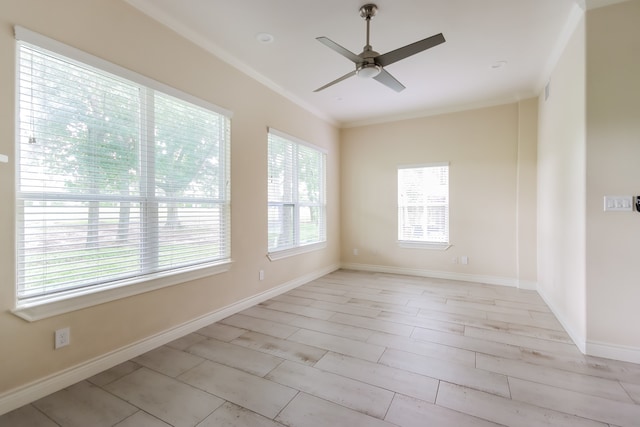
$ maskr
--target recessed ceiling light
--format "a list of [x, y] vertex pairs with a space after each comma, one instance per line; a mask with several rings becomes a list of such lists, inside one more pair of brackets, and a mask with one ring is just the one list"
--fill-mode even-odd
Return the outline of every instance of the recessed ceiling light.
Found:
[[492, 69], [497, 69], [502, 68], [507, 65], [508, 61], [504, 60], [499, 60], [501, 61], [497, 61], [493, 64], [491, 66]]
[[265, 44], [272, 43], [274, 40], [274, 36], [268, 33], [261, 32], [263, 33], [259, 33], [256, 35], [256, 39], [261, 43]]

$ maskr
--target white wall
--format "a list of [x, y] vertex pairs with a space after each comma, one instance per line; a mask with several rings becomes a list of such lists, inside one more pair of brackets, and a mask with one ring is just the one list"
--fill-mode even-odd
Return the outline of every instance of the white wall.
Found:
[[548, 99], [542, 94], [539, 101], [538, 150], [538, 291], [551, 307], [578, 346], [584, 351], [587, 331], [586, 317], [585, 238], [586, 172], [585, 71], [585, 24], [583, 18], [569, 41], [550, 78]]
[[587, 354], [640, 363], [640, 335], [636, 326], [640, 323], [640, 289], [637, 271], [640, 216], [637, 212], [603, 212], [604, 195], [638, 195], [640, 178], [640, 101], [640, 0], [629, 0], [624, 2], [588, 11], [573, 34], [550, 78], [550, 96], [547, 101], [541, 94], [539, 112], [538, 181], [538, 289], [582, 351]]
[[587, 202], [587, 250], [586, 255], [588, 352], [594, 354], [613, 357], [622, 357], [640, 363], [640, 273], [638, 267], [640, 251], [640, 212], [603, 212], [603, 199], [604, 195], [640, 195], [640, 1], [634, 0], [588, 12], [586, 21], [587, 61]]

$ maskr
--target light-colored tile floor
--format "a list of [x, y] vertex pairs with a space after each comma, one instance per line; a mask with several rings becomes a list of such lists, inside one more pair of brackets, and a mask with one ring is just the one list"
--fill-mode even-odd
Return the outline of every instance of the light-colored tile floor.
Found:
[[413, 426], [640, 426], [640, 365], [583, 356], [536, 292], [494, 286], [405, 276], [347, 271], [338, 271], [156, 349], [74, 385], [0, 417], [0, 427], [111, 426], [123, 427], [212, 426], [240, 427]]

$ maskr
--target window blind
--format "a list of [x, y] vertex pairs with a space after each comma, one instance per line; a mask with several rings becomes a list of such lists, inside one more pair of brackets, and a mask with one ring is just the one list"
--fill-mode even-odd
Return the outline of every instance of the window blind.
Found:
[[18, 109], [17, 166], [17, 300], [66, 295], [71, 296], [80, 289], [125, 285], [133, 279], [150, 278], [205, 267], [227, 260], [230, 256], [229, 158], [230, 120], [228, 116], [174, 96], [141, 84], [24, 41], [18, 41]]
[[448, 164], [437, 164], [433, 165], [414, 167], [410, 166], [398, 168], [398, 237], [400, 241], [434, 243], [449, 243], [449, 184], [448, 176], [449, 168]]
[[326, 155], [323, 151], [276, 130], [269, 129], [268, 140], [268, 251], [272, 252], [326, 241], [325, 163]]

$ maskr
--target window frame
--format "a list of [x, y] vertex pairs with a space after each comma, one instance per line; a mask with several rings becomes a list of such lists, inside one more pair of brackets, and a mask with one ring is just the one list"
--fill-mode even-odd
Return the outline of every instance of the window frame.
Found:
[[[221, 186], [222, 195], [220, 199], [226, 209], [221, 231], [225, 237], [226, 247], [222, 258], [216, 261], [139, 275], [124, 279], [73, 289], [66, 289], [50, 294], [20, 299], [18, 291], [18, 259], [13, 260], [16, 270], [14, 314], [29, 321], [33, 321], [162, 288], [228, 271], [231, 267], [231, 261], [230, 170], [230, 122], [232, 115], [230, 111], [102, 59], [19, 26], [14, 28], [16, 43], [16, 119], [15, 138], [16, 144], [20, 145], [20, 120], [18, 100], [20, 70], [20, 45], [22, 44], [46, 51], [75, 63], [90, 67], [126, 80], [139, 86], [144, 90], [151, 90], [189, 103], [226, 117], [225, 138], [220, 149], [222, 154], [220, 161], [225, 164], [221, 167], [224, 174], [224, 182]], [[19, 161], [16, 160], [15, 209], [19, 208]], [[15, 226], [16, 230], [16, 257], [20, 241], [20, 224], [16, 218]]]
[[[396, 199], [397, 203], [397, 240], [399, 247], [411, 249], [425, 249], [445, 251], [451, 247], [450, 220], [450, 162], [432, 162], [432, 163], [401, 165], [398, 166], [396, 175], [397, 183], [397, 195]], [[401, 209], [400, 198], [401, 193], [399, 176], [401, 170], [406, 169], [420, 169], [433, 168], [436, 167], [447, 167], [447, 193], [445, 209], [446, 214], [445, 219], [445, 226], [447, 241], [443, 242], [435, 241], [402, 239], [401, 233], [402, 227]], [[429, 206], [427, 203], [420, 206], [426, 210]]]
[[[293, 161], [292, 170], [295, 176], [295, 181], [293, 186], [294, 200], [283, 202], [277, 202], [269, 199], [269, 191], [267, 187], [267, 208], [274, 206], [291, 206], [294, 214], [293, 224], [294, 230], [294, 241], [292, 245], [273, 249], [269, 247], [269, 241], [267, 241], [267, 257], [272, 261], [281, 259], [326, 248], [327, 244], [327, 198], [326, 194], [327, 158], [327, 150], [271, 127], [267, 129], [267, 158], [268, 166], [271, 160], [269, 157], [269, 145], [271, 142], [271, 135], [284, 140], [295, 147], [295, 153], [297, 154], [298, 147], [302, 146], [315, 151], [321, 156], [320, 185], [321, 185], [320, 191], [321, 199], [318, 203], [312, 204], [305, 202], [301, 202], [298, 193], [298, 177], [297, 158], [294, 154]], [[321, 207], [321, 214], [323, 223], [320, 226], [320, 232], [321, 236], [317, 242], [300, 244], [300, 225], [299, 210], [300, 206]], [[270, 177], [269, 165], [267, 168], [267, 185], [269, 185]], [[267, 216], [267, 228], [269, 228], [268, 214]]]

